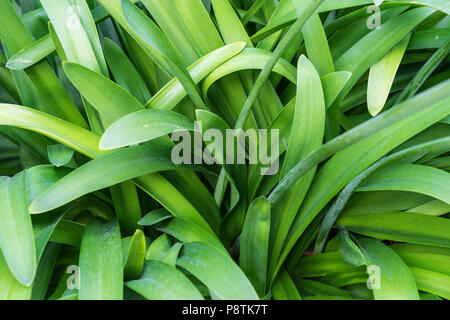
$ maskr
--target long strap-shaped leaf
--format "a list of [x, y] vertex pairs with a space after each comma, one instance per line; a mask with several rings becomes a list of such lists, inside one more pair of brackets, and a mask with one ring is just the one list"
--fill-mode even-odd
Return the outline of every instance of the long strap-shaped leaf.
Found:
[[205, 284], [217, 299], [250, 300], [258, 299], [258, 296], [251, 284], [239, 267], [235, 263], [230, 256], [218, 251], [207, 245], [199, 242], [194, 242], [185, 244], [182, 249], [178, 259], [177, 264], [188, 271]]
[[374, 239], [366, 238], [358, 238], [358, 242], [366, 262], [368, 272], [372, 281], [372, 289], [376, 300], [390, 300], [394, 299], [418, 300], [419, 296], [414, 278], [411, 272], [399, 256], [391, 249], [382, 243]]
[[0, 125], [13, 126], [33, 131], [47, 136], [74, 149], [79, 152], [90, 157], [97, 157], [103, 153], [98, 148], [100, 137], [87, 130], [73, 124], [41, 112], [21, 106], [9, 104], [0, 104]]
[[[98, 190], [129, 180], [148, 174], [166, 170], [174, 170], [188, 168], [183, 165], [175, 165], [171, 160], [171, 148], [144, 145], [116, 151], [93, 160], [69, 174], [46, 190], [43, 194], [36, 198], [30, 206], [30, 210], [35, 213], [44, 212], [51, 210], [91, 192]], [[210, 230], [209, 226], [198, 213], [187, 211], [183, 213], [186, 219], [198, 224]]]
[[[56, 50], [51, 34], [47, 34], [38, 40], [27, 46], [13, 55], [9, 58], [7, 63], [7, 67], [12, 70], [20, 70], [25, 69], [34, 65], [54, 51]], [[109, 15], [102, 6], [98, 6], [91, 11], [93, 17], [95, 22], [99, 23], [106, 19]]]
[[368, 191], [391, 190], [396, 190], [414, 192], [425, 194], [446, 202], [446, 203], [450, 203], [450, 173], [436, 168], [426, 166], [411, 164], [400, 164], [388, 167], [376, 173], [362, 183], [356, 191]]
[[[320, 76], [334, 72], [334, 67], [332, 58], [324, 29], [320, 18], [317, 12], [314, 12], [305, 24], [302, 29], [304, 39], [307, 53], [310, 60], [317, 70]], [[303, 0], [293, 0], [294, 4], [296, 7], [298, 16], [303, 10], [307, 9], [307, 2]]]
[[[298, 76], [297, 95], [293, 122], [288, 144], [288, 148], [282, 170], [282, 176], [291, 170], [299, 160], [303, 159], [322, 145], [324, 136], [325, 124], [325, 101], [320, 78], [318, 73], [313, 65], [306, 57], [302, 56], [299, 60], [298, 65]], [[314, 177], [315, 170], [313, 169], [293, 186], [288, 191], [284, 196], [282, 201], [273, 209], [274, 215], [271, 231], [271, 250], [270, 269], [272, 273], [276, 265], [277, 261], [290, 227]]]
[[80, 281], [79, 300], [121, 300], [123, 297], [123, 282], [122, 251], [119, 226], [116, 220], [106, 223], [100, 220], [94, 219], [89, 223], [84, 232], [80, 252]]
[[169, 110], [147, 109], [132, 113], [121, 118], [110, 126], [103, 135], [100, 141], [100, 148], [103, 150], [109, 150], [127, 146], [134, 145], [161, 137], [171, 133], [177, 130], [194, 131], [194, 123], [187, 118], [180, 114]]
[[146, 261], [142, 275], [140, 279], [126, 282], [126, 286], [139, 293], [147, 299], [150, 300], [202, 300], [204, 299], [198, 290], [186, 276], [182, 272], [171, 266], [165, 263], [153, 260]]
[[354, 232], [377, 238], [408, 242], [435, 246], [450, 247], [450, 236], [448, 232], [450, 225], [450, 220], [443, 218], [430, 216], [408, 212], [396, 212], [392, 213], [380, 213], [363, 215], [349, 215], [345, 214], [336, 222], [338, 226], [344, 227]]
[[251, 281], [260, 296], [264, 296], [266, 288], [268, 255], [269, 247], [270, 219], [270, 204], [266, 198], [258, 198], [251, 203], [244, 224], [241, 236], [240, 245], [240, 265]]
[[117, 84], [104, 76], [79, 64], [68, 62], [64, 62], [63, 67], [69, 79], [82, 95], [99, 113], [106, 122], [106, 127], [118, 119], [130, 113], [143, 109], [143, 105], [133, 96], [128, 92]]
[[28, 212], [27, 203], [28, 203], [27, 194], [25, 172], [22, 172], [11, 178], [7, 177], [0, 177], [0, 221], [0, 248], [11, 272], [17, 280], [25, 286], [31, 286], [35, 275], [37, 265], [35, 244], [30, 216]]
[[100, 72], [99, 64], [86, 32], [80, 19], [79, 13], [77, 10], [81, 11], [81, 7], [76, 7], [71, 5], [68, 0], [42, 0], [41, 2], [52, 23], [65, 54], [68, 60], [74, 62], [84, 65], [90, 69]]
[[133, 64], [123, 50], [112, 40], [108, 38], [104, 38], [104, 44], [105, 58], [107, 59], [108, 65], [114, 78], [117, 83], [128, 91], [134, 96], [144, 105], [151, 97], [150, 92], [141, 76]]
[[6, 67], [13, 70], [21, 70], [31, 66], [46, 57], [55, 50], [52, 38], [50, 36], [46, 36], [19, 51], [10, 58], [7, 63]]
[[395, 46], [381, 59], [374, 65], [370, 69], [370, 73], [368, 81], [367, 96], [367, 103], [369, 112], [372, 116], [376, 116], [383, 108], [388, 98], [397, 71], [407, 47], [411, 36], [409, 34]]
[[[334, 223], [348, 202], [353, 193], [360, 183], [372, 174], [372, 173], [389, 164], [397, 162], [416, 154], [421, 154], [443, 150], [447, 150], [450, 145], [450, 138], [444, 138], [411, 147], [396, 153], [379, 161], [364, 171], [354, 179], [343, 189], [335, 202], [328, 211], [323, 221], [318, 234], [314, 251], [317, 253], [322, 251], [325, 245], [326, 239]], [[360, 203], [359, 208], [363, 207]], [[397, 198], [397, 203], [400, 202]]]
[[142, 231], [138, 229], [133, 235], [134, 236], [123, 239], [122, 240], [123, 255], [124, 265], [124, 274], [125, 278], [130, 280], [134, 280], [139, 278], [141, 274], [143, 269], [146, 252], [146, 240], [145, 235]]
[[31, 298], [32, 288], [31, 286], [26, 287], [17, 280], [11, 272], [1, 251], [0, 252], [0, 300], [27, 300]]
[[450, 53], [450, 39], [448, 39], [430, 58], [414, 77], [398, 98], [396, 102], [399, 103], [407, 99], [415, 94], [438, 66]]

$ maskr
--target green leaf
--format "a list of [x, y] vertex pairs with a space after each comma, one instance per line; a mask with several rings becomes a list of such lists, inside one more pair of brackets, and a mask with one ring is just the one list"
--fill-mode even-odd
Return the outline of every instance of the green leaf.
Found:
[[46, 36], [24, 48], [13, 55], [7, 62], [6, 67], [13, 70], [20, 70], [25, 69], [35, 64], [46, 57], [55, 50], [52, 39], [51, 37]]
[[58, 224], [51, 235], [50, 241], [71, 246], [78, 247], [80, 246], [83, 234], [85, 229], [85, 225], [79, 223], [64, 219], [62, 219]]
[[60, 251], [60, 245], [55, 243], [51, 243], [46, 246], [41, 259], [38, 266], [36, 275], [35, 279], [33, 283], [31, 299], [34, 300], [45, 300], [48, 289]]
[[144, 104], [152, 97], [145, 83], [136, 69], [127, 56], [117, 44], [109, 38], [104, 38], [104, 44], [105, 56], [112, 73], [116, 82], [125, 89], [127, 90], [143, 104]]
[[411, 212], [429, 215], [436, 216], [444, 215], [445, 214], [449, 212], [450, 212], [450, 204], [447, 203], [439, 200], [434, 200], [421, 205], [410, 209], [407, 211]]
[[129, 242], [124, 251], [124, 259], [125, 263], [124, 270], [124, 274], [125, 278], [130, 280], [137, 279], [141, 276], [141, 271], [142, 273], [146, 252], [146, 242], [144, 233], [140, 230], [136, 230], [136, 231]]
[[376, 300], [418, 300], [419, 296], [414, 278], [411, 272], [399, 256], [391, 249], [382, 243], [374, 239], [359, 237], [358, 242], [365, 259], [370, 279], [371, 279], [373, 293]]
[[139, 225], [144, 226], [152, 226], [162, 221], [173, 217], [166, 209], [162, 208], [160, 208], [152, 211], [143, 217], [138, 223]]
[[445, 274], [450, 276], [450, 270], [447, 268], [450, 264], [450, 257], [447, 255], [443, 255], [434, 253], [430, 253], [422, 252], [424, 253], [410, 252], [402, 252], [397, 251], [393, 248], [405, 262], [409, 266], [411, 266], [425, 269]]
[[418, 30], [413, 32], [410, 43], [407, 48], [411, 50], [418, 49], [438, 48], [444, 45], [446, 41], [450, 38], [450, 28], [443, 28], [437, 29], [433, 28], [428, 30]]
[[348, 298], [352, 298], [351, 294], [344, 290], [338, 288], [331, 285], [316, 281], [304, 279], [295, 280], [295, 283], [303, 294], [306, 300], [306, 293], [311, 294], [315, 296], [322, 296]]
[[376, 116], [383, 108], [388, 98], [396, 73], [408, 45], [411, 35], [409, 34], [390, 50], [387, 54], [371, 67], [368, 81], [367, 96], [367, 101], [369, 113], [373, 116]]
[[176, 262], [180, 251], [183, 245], [181, 242], [177, 242], [169, 249], [164, 257], [163, 256], [162, 262], [163, 262], [175, 268], [176, 266]]
[[112, 81], [102, 75], [83, 66], [75, 63], [65, 62], [63, 66], [65, 72], [70, 81], [99, 113], [107, 122], [107, 126], [129, 113], [143, 109], [143, 105], [127, 91]]
[[80, 281], [79, 300], [121, 300], [123, 297], [123, 280], [122, 251], [119, 226], [116, 220], [107, 223], [94, 219], [87, 226], [82, 240], [80, 252]]
[[341, 71], [339, 72], [335, 72], [327, 74], [321, 77], [322, 86], [323, 88], [323, 92], [325, 99], [325, 105], [327, 110], [337, 98], [347, 82], [351, 77], [351, 72], [345, 72]]
[[[168, 191], [164, 189], [162, 177], [149, 175], [156, 172], [175, 169], [175, 170], [186, 169], [195, 167], [183, 165], [175, 165], [171, 160], [171, 149], [164, 146], [152, 145], [142, 145], [112, 152], [89, 162], [71, 173], [53, 185], [37, 198], [33, 202], [30, 206], [30, 211], [34, 213], [45, 212], [61, 206], [86, 194], [132, 179], [137, 178], [136, 183], [146, 189], [151, 187], [144, 184], [154, 180], [153, 188], [157, 188], [159, 192]], [[201, 226], [210, 231], [211, 229], [208, 224], [200, 214], [194, 208], [180, 210], [170, 211], [175, 215], [177, 215]], [[175, 198], [176, 204], [180, 204], [183, 198]], [[119, 165], [122, 170], [116, 170]], [[171, 193], [165, 193], [167, 197]], [[71, 192], [67, 192], [70, 188]]]
[[203, 243], [197, 242], [184, 244], [178, 259], [177, 264], [188, 271], [205, 284], [217, 299], [231, 300], [257, 300], [258, 296], [251, 284], [244, 274], [231, 258], [231, 257], [224, 254]]
[[0, 300], [29, 300], [31, 297], [32, 289], [31, 285], [27, 287], [20, 283], [11, 272], [1, 251], [0, 252]]
[[342, 246], [342, 257], [345, 262], [353, 266], [360, 266], [364, 264], [364, 258], [360, 250], [350, 237], [350, 234], [346, 231], [341, 231], [343, 230], [339, 231], [338, 235], [341, 240]]
[[150, 300], [202, 300], [204, 299], [197, 289], [182, 272], [162, 262], [151, 260], [145, 262], [143, 273], [140, 279], [126, 282], [126, 286], [139, 293], [147, 299]]
[[74, 154], [74, 150], [67, 147], [67, 146], [60, 144], [56, 144], [58, 145], [49, 145], [48, 148], [48, 156], [51, 163], [57, 167], [59, 167], [63, 166], [67, 164], [71, 161]]
[[393, 47], [410, 32], [413, 28], [430, 15], [436, 11], [429, 8], [415, 8], [391, 19], [382, 25], [380, 29], [373, 30], [366, 36], [359, 41], [335, 62], [336, 71], [348, 71], [352, 73], [352, 77], [347, 84], [342, 93], [343, 98], [350, 90], [365, 72], [377, 61], [381, 58]]
[[[202, 92], [204, 97], [212, 84], [225, 76], [237, 71], [255, 69], [263, 69], [266, 64], [269, 60], [271, 56], [270, 52], [263, 49], [253, 48], [246, 48], [240, 53], [216, 68], [206, 77], [202, 84]], [[292, 82], [296, 84], [296, 77], [297, 73], [294, 67], [290, 63], [283, 59], [279, 59], [274, 66], [273, 71], [282, 75]]]
[[[450, 85], [450, 81], [425, 92], [418, 96], [392, 108], [376, 117], [328, 142], [295, 166], [281, 181], [269, 197], [271, 203], [276, 204], [286, 190], [313, 167], [337, 151], [342, 150], [333, 157], [319, 172], [311, 189], [292, 227], [280, 261], [286, 256], [302, 233], [313, 219], [333, 196], [359, 173], [376, 160], [400, 144], [444, 117], [450, 112], [449, 101], [445, 101], [445, 95], [437, 97], [439, 91], [442, 95], [445, 86]], [[389, 118], [398, 112], [398, 119]], [[424, 109], [423, 106], [433, 104], [433, 107]], [[329, 180], [334, 181], [331, 186]]]
[[26, 286], [30, 286], [35, 276], [37, 266], [35, 242], [34, 240], [31, 219], [27, 206], [28, 201], [27, 194], [25, 172], [22, 172], [11, 178], [7, 177], [0, 177], [0, 205], [2, 209], [0, 212], [0, 219], [2, 222], [0, 225], [0, 247], [6, 262], [15, 278], [22, 284]]
[[439, 65], [450, 52], [450, 39], [448, 39], [445, 44], [440, 47], [427, 61], [417, 73], [400, 95], [397, 99], [396, 103], [399, 103], [409, 98], [415, 94], [422, 87], [425, 82], [436, 69]]
[[157, 27], [155, 23], [150, 19], [141, 11], [127, 0], [121, 0], [123, 14], [126, 20], [139, 37], [147, 44], [146, 49], [156, 63], [170, 75], [174, 75], [178, 79], [197, 108], [205, 108], [205, 105], [189, 73], [186, 69], [185, 63], [181, 55], [173, 46], [161, 30]]
[[0, 104], [0, 124], [22, 128], [40, 133], [70, 147], [79, 152], [90, 157], [100, 156], [103, 152], [98, 149], [100, 137], [85, 129], [68, 122], [35, 110], [21, 106], [9, 104]]
[[33, 201], [43, 192], [49, 187], [56, 182], [61, 179], [72, 171], [71, 169], [63, 167], [59, 168], [51, 165], [43, 165], [39, 166], [35, 166], [31, 168], [27, 169], [26, 177], [27, 181], [28, 200], [30, 204]]
[[[349, 201], [350, 198], [361, 183], [381, 168], [385, 167], [389, 164], [399, 162], [406, 159], [422, 156], [424, 154], [447, 150], [450, 145], [450, 139], [444, 138], [430, 141], [401, 150], [377, 162], [364, 171], [355, 178], [342, 190], [334, 203], [327, 212], [319, 231], [314, 251], [319, 252], [323, 249], [327, 236], [336, 220]], [[378, 212], [388, 212], [393, 210], [406, 209], [410, 209], [415, 203], [422, 204], [424, 200], [417, 194], [414, 194], [414, 202], [406, 201], [406, 206], [404, 207], [402, 193], [396, 195], [391, 193], [382, 195], [381, 203], [385, 205], [380, 204], [379, 197], [374, 212], [372, 208], [364, 207], [364, 204], [359, 203], [358, 210], [365, 213]], [[367, 197], [369, 205], [377, 197]], [[395, 201], [389, 201], [390, 196], [394, 196]]]
[[[73, 200], [85, 194], [105, 188], [149, 173], [172, 169], [186, 169], [187, 166], [173, 164], [170, 157], [171, 149], [166, 147], [154, 145], [143, 145], [111, 152], [101, 157], [95, 159], [78, 168], [50, 187], [45, 192], [35, 199], [30, 208], [31, 212], [36, 213], [49, 211]], [[121, 166], [121, 170], [117, 170], [117, 166]], [[69, 185], [71, 192], [68, 192]]]
[[[193, 80], [197, 84], [202, 80], [210, 73], [222, 64], [239, 53], [245, 48], [246, 44], [245, 42], [237, 42], [219, 48], [204, 56], [191, 65], [188, 69]], [[174, 78], [169, 82], [157, 93], [150, 100], [146, 105], [146, 108], [164, 109], [169, 110], [173, 109], [182, 99], [186, 97], [186, 91], [178, 79]]]
[[271, 289], [274, 300], [301, 300], [301, 297], [295, 285], [287, 271], [285, 269], [281, 269], [274, 281]]
[[411, 164], [400, 164], [396, 165], [393, 165], [379, 171], [374, 174], [361, 184], [357, 191], [372, 191], [389, 190], [406, 191], [420, 193], [431, 196], [450, 204], [450, 173], [442, 170], [427, 166]]
[[[321, 146], [324, 138], [325, 122], [325, 102], [322, 87], [321, 80], [318, 73], [313, 65], [305, 56], [301, 56], [298, 62], [298, 77], [297, 94], [293, 124], [289, 137], [288, 148], [281, 173], [282, 176], [286, 175], [296, 164], [300, 160], [306, 157]], [[273, 209], [274, 213], [271, 234], [271, 242], [272, 248], [270, 262], [270, 276], [274, 277], [274, 271], [277, 261], [290, 227], [314, 177], [315, 168], [292, 186], [290, 190], [283, 196], [283, 200]]]
[[163, 233], [151, 243], [147, 251], [146, 255], [145, 260], [153, 260], [162, 261], [165, 256], [170, 249], [171, 247], [171, 241], [168, 235], [164, 233]]
[[436, 272], [431, 271], [424, 269], [413, 267], [409, 267], [416, 281], [418, 288], [423, 291], [438, 295], [446, 299], [450, 299], [450, 290], [448, 289], [450, 284], [450, 276]]
[[[42, 99], [43, 105], [43, 110], [63, 119], [67, 120], [84, 128], [88, 127], [83, 117], [58, 79], [47, 61], [42, 61], [37, 64], [24, 71]], [[33, 37], [9, 1], [0, 2], [0, 10], [2, 13], [3, 28], [0, 29], [0, 37], [7, 50], [13, 54], [33, 43]]]
[[436, 246], [450, 247], [450, 236], [448, 232], [450, 226], [450, 222], [448, 219], [407, 212], [394, 212], [392, 213], [362, 214], [363, 215], [349, 215], [345, 214], [338, 219], [336, 224], [351, 231], [373, 237], [384, 239]]
[[169, 220], [163, 221], [155, 226], [156, 229], [169, 235], [184, 243], [197, 242], [201, 242], [217, 250], [227, 254], [227, 252], [223, 245], [217, 237], [208, 232], [203, 228], [197, 225], [183, 219], [179, 218], [174, 218]]
[[250, 205], [243, 226], [240, 242], [240, 266], [253, 284], [260, 297], [265, 296], [267, 274], [269, 241], [270, 223], [270, 204], [266, 198], [261, 197], [254, 200]]
[[49, 17], [56, 32], [59, 40], [69, 61], [83, 65], [92, 70], [100, 72], [99, 65], [94, 51], [92, 47], [88, 36], [84, 28], [80, 18], [81, 6], [82, 2], [77, 0], [77, 7], [73, 6], [68, 0], [62, 0], [57, 3], [51, 0], [42, 0], [41, 3]]
[[[320, 76], [334, 72], [334, 66], [327, 39], [321, 20], [317, 12], [314, 12], [304, 25], [302, 29], [302, 33], [303, 35], [307, 53], [309, 59], [315, 67]], [[293, 0], [295, 6], [297, 10], [297, 15], [300, 16], [303, 11], [307, 9], [308, 1], [300, 0]]]
[[148, 109], [134, 112], [121, 118], [112, 124], [104, 133], [100, 141], [100, 149], [105, 150], [109, 150], [137, 144], [158, 138], [174, 132], [178, 130], [194, 131], [194, 123], [182, 115], [172, 111], [166, 110]]

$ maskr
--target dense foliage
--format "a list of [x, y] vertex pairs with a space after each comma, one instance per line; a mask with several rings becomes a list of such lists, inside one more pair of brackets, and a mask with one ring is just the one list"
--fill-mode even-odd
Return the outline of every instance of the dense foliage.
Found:
[[[0, 299], [450, 299], [450, 63], [450, 1], [444, 0], [369, 0], [50, 0], [0, 0]], [[232, 145], [246, 140], [247, 158], [242, 162], [222, 164], [221, 159], [235, 159], [235, 153], [222, 149], [196, 129], [195, 121], [201, 121], [202, 129], [225, 134], [233, 128]], [[208, 154], [214, 161], [174, 162], [174, 135], [182, 130], [193, 138], [182, 158]], [[275, 174], [263, 174], [267, 162], [250, 160], [251, 148], [277, 154]], [[260, 136], [255, 141], [238, 129], [257, 130], [279, 140], [278, 149]]]

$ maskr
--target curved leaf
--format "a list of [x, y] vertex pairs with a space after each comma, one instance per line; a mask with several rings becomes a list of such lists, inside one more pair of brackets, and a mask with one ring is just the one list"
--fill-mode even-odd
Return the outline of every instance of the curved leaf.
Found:
[[194, 125], [192, 121], [180, 114], [167, 110], [148, 109], [134, 112], [121, 118], [112, 124], [104, 133], [100, 141], [100, 150], [109, 150], [137, 144], [157, 138], [171, 133], [178, 130], [194, 131]]
[[121, 300], [123, 297], [123, 278], [122, 251], [119, 226], [116, 220], [106, 223], [94, 218], [87, 226], [83, 236], [80, 252], [80, 289], [78, 295], [80, 300]]
[[204, 299], [197, 289], [182, 272], [162, 262], [151, 260], [147, 260], [145, 264], [143, 273], [140, 279], [126, 282], [126, 286], [139, 293], [147, 299], [150, 300], [202, 300]]
[[410, 164], [399, 164], [390, 166], [377, 172], [371, 176], [360, 185], [357, 191], [372, 191], [389, 190], [406, 191], [420, 193], [431, 196], [450, 204], [450, 173], [436, 168], [426, 166]]
[[372, 281], [372, 289], [376, 300], [419, 300], [419, 296], [414, 278], [411, 272], [399, 256], [391, 249], [382, 243], [376, 240], [368, 238], [358, 238], [358, 242], [365, 259], [369, 274]]
[[186, 169], [187, 166], [173, 164], [170, 157], [171, 149], [165, 147], [146, 145], [142, 145], [109, 153], [93, 160], [78, 168], [53, 185], [37, 197], [30, 206], [31, 212], [36, 213], [45, 212], [51, 210], [91, 192], [99, 190], [143, 175], [164, 170], [177, 169]]
[[227, 251], [218, 238], [214, 236], [199, 226], [183, 219], [179, 218], [174, 218], [166, 221], [163, 221], [155, 226], [156, 229], [169, 235], [184, 243], [197, 242], [201, 242], [210, 246], [217, 250], [227, 254]]
[[126, 245], [124, 249], [124, 259], [125, 263], [124, 268], [124, 275], [126, 279], [135, 279], [139, 278], [143, 269], [144, 262], [146, 253], [146, 242], [144, 233], [140, 230], [136, 230], [136, 231], [129, 241], [125, 242]]
[[[205, 97], [210, 86], [215, 82], [221, 78], [234, 72], [253, 69], [263, 69], [266, 64], [269, 60], [271, 56], [271, 52], [262, 49], [252, 48], [246, 48], [240, 53], [227, 61], [218, 67], [205, 78], [202, 84], [202, 92]], [[275, 65], [272, 71], [282, 75], [293, 83], [296, 83], [296, 77], [297, 73], [295, 67], [285, 60], [280, 58]]]
[[267, 274], [269, 243], [270, 221], [270, 204], [266, 198], [260, 197], [252, 202], [248, 210], [243, 227], [240, 242], [240, 266], [252, 282], [256, 290], [261, 297], [265, 295]]
[[22, 128], [42, 134], [70, 147], [79, 152], [90, 157], [95, 157], [104, 153], [98, 149], [100, 137], [81, 127], [49, 115], [42, 112], [21, 106], [9, 104], [0, 104], [0, 124]]
[[[211, 72], [219, 66], [242, 51], [246, 47], [246, 42], [236, 42], [222, 47], [216, 50], [211, 52], [198, 60], [187, 69], [196, 85], [207, 76]], [[178, 79], [174, 78], [168, 83], [157, 93], [150, 100], [146, 105], [147, 108], [164, 109], [168, 110], [172, 109], [186, 96], [186, 92]]]
[[15, 278], [22, 284], [26, 286], [30, 286], [35, 276], [37, 265], [35, 244], [32, 227], [31, 218], [28, 212], [27, 203], [28, 203], [27, 194], [25, 172], [22, 172], [11, 178], [7, 177], [0, 177], [0, 204], [1, 208], [0, 213], [0, 247], [7, 264]]
[[354, 232], [377, 238], [408, 242], [435, 246], [450, 247], [450, 235], [448, 231], [450, 227], [450, 220], [448, 219], [407, 212], [394, 212], [392, 213], [362, 214], [363, 215], [349, 215], [345, 214], [335, 222], [339, 226], [344, 227]]
[[46, 36], [35, 42], [16, 53], [7, 61], [6, 67], [13, 70], [21, 70], [29, 67], [35, 64], [46, 57], [55, 50], [55, 48], [51, 37]]
[[28, 300], [31, 298], [32, 290], [31, 286], [26, 287], [18, 281], [16, 279], [9, 269], [4, 257], [0, 250], [0, 300]]
[[70, 62], [64, 62], [63, 67], [66, 74], [69, 79], [73, 84], [94, 108], [98, 111], [102, 118], [106, 120], [108, 125], [127, 114], [136, 111], [143, 109], [143, 105], [127, 91], [115, 83], [104, 76], [81, 65]]
[[136, 69], [125, 53], [121, 49], [115, 42], [108, 38], [104, 38], [104, 46], [105, 56], [112, 73], [116, 82], [131, 93], [134, 96], [143, 104], [144, 104], [150, 99], [151, 95], [145, 83]]
[[408, 35], [391, 49], [387, 54], [371, 67], [368, 81], [367, 96], [367, 103], [369, 112], [372, 116], [376, 116], [383, 108], [388, 98], [395, 75], [408, 45], [411, 35]]
[[257, 300], [258, 296], [251, 284], [244, 274], [231, 258], [231, 257], [203, 243], [197, 242], [184, 244], [178, 259], [177, 264], [188, 271], [205, 284], [217, 299], [232, 300]]

